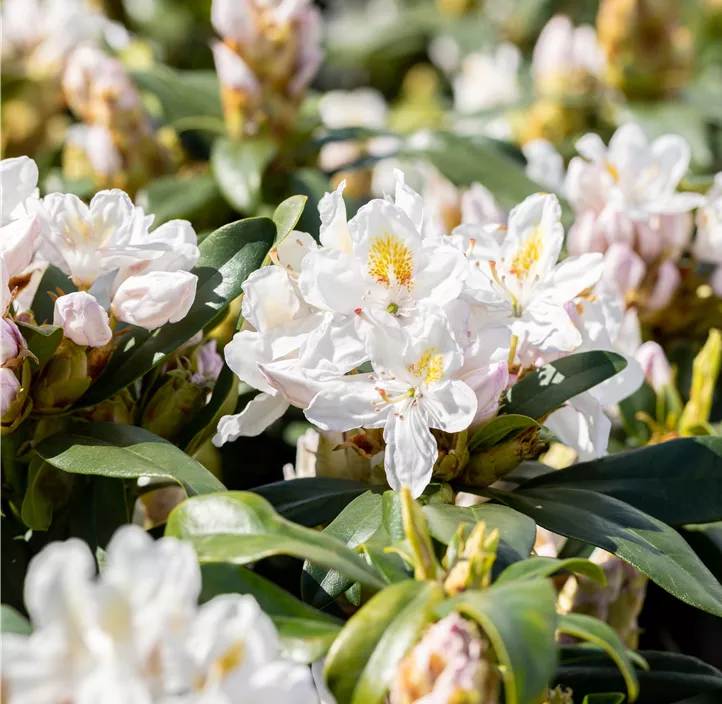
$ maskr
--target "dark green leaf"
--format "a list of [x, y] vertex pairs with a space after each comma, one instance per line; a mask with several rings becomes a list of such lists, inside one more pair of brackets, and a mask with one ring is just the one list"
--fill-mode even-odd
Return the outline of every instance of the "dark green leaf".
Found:
[[518, 491], [525, 492], [539, 488], [552, 489], [556, 487], [576, 488], [617, 498], [668, 524], [703, 523], [722, 520], [722, 437], [707, 436], [680, 439], [611, 455], [575, 465], [567, 469], [549, 472], [522, 485]]
[[275, 242], [276, 244], [280, 243], [284, 238], [294, 230], [303, 213], [308, 197], [304, 195], [297, 195], [284, 200], [275, 210], [272, 219], [276, 225], [277, 231]]
[[225, 138], [217, 139], [213, 145], [210, 162], [214, 176], [223, 195], [231, 206], [243, 214], [253, 214], [258, 206], [260, 199], [262, 180], [266, 168], [277, 152], [276, 142], [266, 137], [246, 137], [235, 142]]
[[332, 520], [354, 499], [368, 491], [381, 492], [383, 487], [371, 487], [366, 483], [330, 477], [306, 477], [290, 480], [281, 481], [253, 488], [253, 492], [262, 496], [271, 503], [276, 511], [283, 517], [305, 526], [311, 527], [323, 524]]
[[349, 619], [328, 653], [325, 668], [325, 674], [330, 689], [339, 704], [377, 704], [383, 701], [396, 673], [398, 665], [406, 653], [419, 639], [423, 629], [434, 619], [433, 608], [443, 597], [443, 588], [433, 583], [408, 580], [390, 586], [377, 594]]
[[637, 413], [642, 412], [648, 414], [653, 420], [656, 415], [656, 395], [653, 389], [645, 382], [636, 392], [619, 403], [619, 409], [622, 423], [627, 434], [637, 439], [642, 444], [646, 444], [652, 435], [648, 424], [636, 417]]
[[599, 693], [586, 696], [581, 704], [623, 704], [626, 697], [624, 693], [618, 693], [611, 692], [607, 693]]
[[588, 560], [575, 558], [564, 559], [536, 556], [515, 563], [506, 568], [499, 577], [496, 583], [526, 579], [532, 579], [550, 577], [560, 571], [567, 571], [583, 575], [602, 585], [606, 584], [606, 575], [600, 566]]
[[605, 549], [633, 565], [652, 580], [678, 598], [696, 607], [722, 616], [722, 587], [678, 533], [662, 522], [615, 498], [577, 488], [554, 486], [511, 492], [489, 490], [490, 495], [508, 505], [532, 517], [537, 524], [563, 536], [578, 539]]
[[383, 493], [382, 502], [382, 517], [384, 529], [392, 542], [402, 541], [406, 538], [402, 518], [400, 497], [398, 493], [394, 491], [387, 491]]
[[634, 667], [627, 654], [625, 646], [616, 632], [609, 625], [598, 619], [585, 614], [571, 613], [569, 614], [559, 614], [557, 627], [560, 632], [586, 641], [606, 651], [618, 667], [623, 676], [630, 701], [635, 701], [639, 693], [639, 684]]
[[37, 362], [31, 358], [31, 364], [34, 370], [42, 369], [53, 355], [62, 341], [63, 337], [63, 328], [55, 326], [43, 327], [21, 322], [17, 322], [18, 327], [24, 338], [30, 351], [36, 356]]
[[557, 647], [555, 641], [555, 632], [557, 617], [555, 606], [556, 594], [550, 581], [538, 579], [493, 586], [485, 591], [468, 591], [443, 603], [438, 611], [443, 615], [456, 610], [478, 622], [489, 639], [500, 662], [506, 704], [523, 704], [540, 701], [557, 666]]
[[508, 435], [535, 426], [540, 427], [538, 422], [533, 419], [522, 415], [508, 414], [502, 414], [493, 419], [490, 423], [479, 429], [472, 437], [468, 444], [469, 451], [472, 452], [478, 448], [487, 449], [499, 443]]
[[198, 277], [196, 298], [187, 316], [181, 321], [163, 327], [151, 334], [137, 328], [130, 328], [131, 332], [124, 336], [110, 363], [101, 376], [81, 399], [78, 406], [83, 407], [95, 405], [124, 388], [162, 362], [185, 342], [202, 329], [222, 310], [242, 292], [241, 286], [250, 273], [260, 266], [275, 236], [275, 224], [268, 218], [252, 218], [225, 225], [207, 237], [200, 245], [201, 258], [194, 272]]
[[0, 608], [0, 632], [5, 633], [13, 633], [23, 635], [29, 635], [32, 631], [32, 627], [29, 621], [11, 606], [4, 604]]
[[622, 356], [612, 352], [600, 351], [593, 351], [574, 354], [544, 366], [519, 380], [507, 393], [506, 402], [502, 409], [502, 414], [511, 414], [522, 415], [537, 419], [541, 419], [569, 399], [590, 389], [621, 371], [627, 366], [626, 360]]
[[53, 466], [67, 472], [125, 479], [133, 479], [144, 476], [174, 479], [179, 482], [189, 495], [205, 493], [222, 490], [224, 485], [202, 465], [167, 441], [139, 427], [105, 422], [77, 423], [68, 430], [44, 439], [36, 447], [37, 454]]
[[49, 263], [40, 281], [31, 306], [36, 321], [39, 325], [45, 323], [51, 324], [54, 318], [54, 298], [49, 294], [60, 295], [59, 291], [65, 294], [77, 291], [77, 289], [68, 276], [65, 275], [60, 269]]
[[209, 563], [201, 566], [203, 585], [200, 601], [204, 603], [219, 594], [235, 593], [253, 595], [261, 608], [273, 621], [278, 630], [285, 657], [298, 662], [310, 663], [324, 656], [341, 629], [341, 623], [334, 618], [308, 606], [265, 578], [242, 566], [219, 563]]
[[[41, 457], [34, 456], [28, 467], [27, 487], [21, 509], [21, 517], [26, 526], [34, 530], [43, 531], [47, 530], [52, 522], [53, 510], [53, 504], [49, 497], [43, 492], [41, 480], [43, 474], [49, 466]], [[51, 466], [51, 470], [55, 471]]]
[[215, 180], [210, 172], [191, 176], [168, 175], [154, 180], [144, 190], [147, 201], [147, 212], [155, 214], [154, 227], [173, 219], [191, 219], [208, 210], [214, 204], [219, 202], [221, 195]]
[[[367, 491], [347, 505], [339, 515], [322, 531], [338, 539], [350, 548], [355, 549], [367, 541], [378, 531], [382, 523], [382, 499], [380, 495]], [[302, 599], [317, 608], [322, 608], [331, 603], [352, 586], [354, 582], [337, 571], [315, 565], [307, 561], [304, 565], [301, 586]]]
[[235, 564], [247, 564], [272, 555], [283, 554], [309, 560], [317, 564], [335, 569], [353, 579], [375, 589], [382, 589], [385, 583], [365, 562], [362, 558], [338, 540], [324, 533], [297, 525], [279, 516], [265, 499], [253, 493], [232, 491], [195, 497], [182, 503], [171, 512], [166, 527], [166, 534], [192, 541], [201, 562], [231, 562]]

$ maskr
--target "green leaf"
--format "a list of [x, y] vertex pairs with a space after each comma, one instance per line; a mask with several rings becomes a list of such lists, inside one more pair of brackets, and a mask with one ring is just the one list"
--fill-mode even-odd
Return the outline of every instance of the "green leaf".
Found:
[[37, 359], [37, 362], [31, 358], [31, 365], [34, 370], [41, 370], [53, 355], [62, 341], [63, 337], [63, 328], [56, 326], [43, 327], [18, 321], [17, 325], [27, 344], [29, 351], [33, 353]]
[[615, 663], [623, 675], [630, 702], [636, 701], [639, 693], [639, 684], [634, 667], [627, 654], [625, 646], [615, 631], [609, 625], [598, 619], [585, 614], [571, 613], [569, 614], [559, 614], [557, 627], [560, 632], [589, 642], [606, 651]]
[[240, 212], [246, 214], [253, 214], [259, 205], [262, 181], [266, 168], [277, 153], [277, 145], [270, 137], [258, 137], [245, 137], [237, 141], [221, 138], [214, 141], [210, 159], [211, 168], [221, 192], [230, 205]]
[[525, 376], [512, 387], [507, 394], [506, 402], [502, 409], [502, 414], [511, 414], [522, 415], [537, 419], [541, 419], [569, 399], [590, 389], [626, 368], [627, 363], [624, 357], [613, 352], [593, 351], [575, 354], [546, 365]]
[[489, 504], [479, 504], [468, 507], [463, 507], [444, 504], [435, 504], [422, 507], [423, 512], [426, 517], [431, 535], [437, 540], [448, 545], [461, 522], [473, 525], [481, 521], [486, 523], [488, 530], [498, 529], [500, 537], [497, 559], [499, 564], [505, 566], [528, 557], [533, 547], [536, 535], [536, 527], [533, 521], [523, 514], [504, 506]]
[[273, 621], [279, 631], [284, 657], [301, 663], [310, 663], [324, 656], [340, 631], [342, 624], [336, 619], [305, 604], [265, 578], [242, 566], [219, 563], [209, 563], [201, 566], [203, 586], [199, 602], [204, 603], [219, 594], [237, 593], [253, 595], [261, 608]]
[[328, 685], [338, 704], [379, 704], [383, 701], [396, 673], [399, 664], [405, 655], [418, 641], [424, 628], [434, 619], [433, 608], [443, 597], [443, 590], [439, 585], [429, 582], [419, 582], [408, 580], [390, 586], [374, 596], [357, 612], [347, 622], [328, 653], [325, 666], [325, 674]]
[[443, 603], [439, 609], [442, 616], [456, 610], [478, 622], [489, 639], [500, 662], [506, 704], [524, 704], [541, 701], [557, 665], [557, 647], [555, 641], [557, 618], [555, 607], [556, 593], [550, 581], [541, 579], [497, 585], [483, 591], [470, 590]]
[[676, 439], [663, 443], [611, 455], [594, 460], [577, 464], [567, 469], [549, 472], [525, 483], [519, 489], [522, 493], [540, 488], [551, 490], [557, 487], [576, 488], [617, 498], [670, 525], [681, 525], [687, 523], [704, 523], [722, 520], [722, 437], [708, 436]]
[[[705, 692], [722, 692], [722, 673], [715, 668], [693, 657], [675, 653], [640, 651], [639, 653], [649, 665], [649, 671], [641, 670], [637, 672], [640, 692], [637, 704], [674, 704]], [[624, 689], [624, 680], [616, 664], [603, 653], [591, 651], [581, 646], [562, 649], [562, 663], [555, 676], [555, 683], [573, 689], [576, 698], [604, 690]]]
[[[339, 515], [322, 531], [340, 540], [349, 548], [355, 549], [367, 541], [378, 531], [382, 523], [382, 499], [380, 495], [367, 491], [347, 505]], [[304, 565], [301, 586], [303, 600], [317, 608], [322, 608], [331, 603], [352, 586], [354, 582], [335, 570], [321, 567], [307, 561]]]
[[330, 477], [306, 477], [281, 481], [253, 488], [252, 491], [262, 496], [273, 505], [274, 509], [284, 518], [308, 527], [324, 524], [332, 520], [351, 502], [359, 496], [369, 491], [379, 493], [383, 491], [383, 487], [374, 487], [362, 482]]
[[105, 549], [117, 529], [122, 525], [131, 522], [134, 506], [133, 493], [128, 490], [124, 481], [117, 478], [96, 475], [87, 477], [74, 492], [66, 513], [69, 517], [69, 536], [79, 538], [88, 544], [92, 552], [97, 554], [98, 549]]
[[195, 497], [182, 503], [171, 512], [166, 527], [166, 534], [192, 541], [201, 562], [231, 562], [235, 564], [246, 564], [274, 555], [283, 554], [309, 560], [317, 564], [339, 570], [343, 574], [374, 589], [382, 589], [385, 583], [365, 562], [362, 558], [338, 540], [324, 533], [300, 526], [279, 516], [268, 501], [253, 493], [232, 491]]
[[220, 88], [215, 71], [179, 71], [162, 64], [156, 64], [150, 69], [132, 72], [132, 76], [140, 90], [149, 92], [157, 97], [161, 104], [166, 118], [170, 123], [184, 118], [202, 116], [215, 116], [219, 118], [223, 115], [220, 98]]
[[53, 513], [53, 503], [42, 490], [42, 476], [49, 466], [44, 460], [36, 455], [31, 461], [28, 468], [27, 487], [21, 507], [21, 517], [26, 526], [36, 531], [46, 531], [51, 525]]
[[488, 493], [494, 498], [532, 517], [536, 523], [558, 534], [590, 543], [618, 556], [633, 565], [657, 584], [681, 600], [703, 610], [722, 616], [722, 587], [678, 533], [666, 524], [615, 498], [577, 488], [554, 486], [507, 492], [491, 489]]
[[276, 225], [277, 231], [275, 242], [277, 244], [284, 240], [295, 228], [303, 213], [308, 197], [304, 195], [295, 195], [283, 201], [275, 210], [272, 219]]
[[535, 556], [512, 564], [503, 571], [495, 583], [550, 577], [562, 570], [583, 575], [597, 583], [602, 585], [606, 584], [606, 575], [600, 566], [588, 560], [576, 558], [563, 559]]
[[627, 434], [635, 438], [642, 444], [646, 444], [651, 436], [651, 430], [645, 422], [636, 418], [638, 412], [646, 413], [653, 419], [655, 418], [657, 398], [654, 389], [645, 382], [635, 393], [621, 401], [618, 405], [623, 426]]
[[46, 269], [40, 281], [31, 306], [35, 319], [38, 324], [47, 323], [52, 323], [54, 316], [54, 298], [49, 294], [58, 295], [60, 290], [64, 295], [78, 290], [69, 278], [56, 266], [49, 264]]
[[70, 473], [129, 479], [133, 479], [144, 476], [173, 479], [181, 484], [188, 495], [201, 494], [225, 489], [223, 484], [203, 466], [169, 442], [139, 427], [113, 423], [100, 422], [80, 423], [73, 425], [70, 429], [44, 439], [36, 447], [37, 454], [54, 467]]
[[608, 693], [603, 693], [591, 694], [585, 697], [582, 704], [623, 704], [626, 697], [624, 693], [618, 693], [610, 692]]
[[526, 416], [513, 414], [504, 414], [496, 417], [489, 423], [478, 430], [472, 437], [468, 444], [469, 451], [472, 452], [478, 448], [487, 449], [499, 444], [508, 435], [512, 433], [517, 434], [513, 431], [520, 431], [534, 426], [541, 427], [537, 421]]
[[32, 627], [29, 621], [16, 610], [12, 607], [4, 604], [0, 608], [0, 632], [5, 633], [11, 633], [23, 635], [29, 635], [32, 631]]
[[173, 219], [192, 219], [219, 202], [221, 195], [215, 180], [209, 172], [188, 177], [174, 174], [155, 179], [144, 189], [145, 197], [147, 201], [147, 212], [155, 214], [154, 227]]
[[382, 497], [382, 519], [384, 528], [389, 537], [392, 542], [402, 541], [406, 537], [402, 518], [400, 495], [394, 491], [385, 491]]
[[225, 225], [207, 237], [200, 245], [201, 257], [194, 271], [198, 278], [196, 298], [187, 316], [177, 323], [167, 325], [152, 333], [130, 326], [131, 332], [124, 336], [109, 365], [78, 403], [79, 407], [95, 405], [127, 386], [165, 360], [185, 342], [202, 329], [233, 300], [242, 293], [241, 286], [251, 272], [260, 266], [275, 236], [275, 224], [268, 218], [252, 218]]

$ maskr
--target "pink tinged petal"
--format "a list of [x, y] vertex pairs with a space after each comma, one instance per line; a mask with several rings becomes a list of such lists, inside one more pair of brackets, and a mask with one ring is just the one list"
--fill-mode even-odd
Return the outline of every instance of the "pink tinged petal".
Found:
[[604, 252], [607, 247], [607, 240], [602, 231], [598, 226], [598, 216], [592, 211], [588, 210], [579, 215], [570, 229], [567, 238], [567, 246], [571, 254], [577, 256], [587, 253], [594, 252]]
[[310, 252], [318, 249], [318, 245], [311, 235], [307, 233], [294, 230], [290, 233], [279, 243], [275, 246], [275, 257], [274, 261], [282, 268], [294, 274], [300, 274], [304, 257]]
[[53, 324], [63, 328], [64, 335], [78, 345], [93, 347], [101, 347], [109, 343], [112, 338], [112, 331], [109, 325], [109, 315], [93, 296], [88, 293], [80, 291], [71, 293], [57, 298], [55, 302]]
[[366, 289], [362, 270], [358, 260], [350, 255], [335, 249], [325, 248], [308, 254], [304, 259], [298, 285], [305, 300], [310, 304], [323, 310], [351, 314], [357, 309], [363, 308], [363, 299]]
[[469, 427], [476, 426], [494, 416], [498, 410], [500, 397], [509, 383], [509, 375], [507, 362], [500, 362], [493, 364], [487, 365], [467, 373], [462, 377], [462, 381], [475, 392], [477, 403], [477, 410]]
[[597, 458], [606, 454], [611, 426], [611, 422], [604, 412], [600, 403], [589, 394], [581, 394], [572, 399], [569, 403], [551, 414], [545, 422], [546, 426], [556, 435], [561, 442], [576, 451], [581, 462]]
[[219, 421], [216, 434], [211, 441], [216, 447], [220, 447], [227, 442], [231, 442], [241, 437], [254, 437], [259, 435], [274, 422], [283, 416], [289, 406], [285, 398], [279, 394], [273, 396], [265, 393], [261, 393], [249, 402], [240, 414], [224, 416]]
[[39, 218], [31, 215], [16, 220], [0, 229], [0, 250], [11, 277], [20, 273], [28, 267], [32, 261], [34, 256], [38, 238], [41, 232], [41, 224]]
[[464, 380], [454, 379], [438, 388], [431, 389], [425, 393], [421, 401], [430, 427], [452, 433], [460, 432], [467, 429], [471, 424], [476, 416], [479, 404], [476, 391]]
[[705, 202], [705, 195], [694, 193], [685, 192], [681, 193], [665, 194], [660, 200], [649, 207], [649, 211], [654, 213], [671, 214], [688, 212], [696, 208], [704, 206]]
[[403, 172], [398, 169], [394, 169], [394, 175], [396, 179], [395, 196], [395, 205], [403, 210], [410, 219], [418, 232], [422, 232], [423, 224], [423, 201], [420, 195], [406, 184]]
[[2, 330], [2, 342], [0, 360], [3, 364], [16, 357], [19, 353], [28, 347], [17, 325], [9, 318], [1, 318], [0, 323]]
[[722, 297], [722, 265], [718, 265], [715, 269], [709, 279], [709, 283], [713, 290], [716, 296]]
[[296, 68], [296, 72], [290, 83], [288, 89], [291, 95], [297, 95], [306, 90], [318, 71], [323, 59], [322, 40], [323, 28], [320, 11], [312, 6], [306, 6], [295, 16], [295, 29], [299, 48]]
[[678, 267], [676, 263], [670, 260], [665, 260], [658, 269], [657, 274], [657, 278], [653, 289], [646, 303], [646, 307], [652, 311], [662, 310], [670, 303], [681, 281], [681, 275]]
[[604, 258], [600, 253], [583, 254], [578, 257], [569, 257], [556, 267], [552, 273], [546, 298], [551, 301], [562, 304], [572, 299], [586, 289], [591, 288], [597, 283], [602, 275], [604, 267]]
[[321, 429], [341, 432], [360, 427], [375, 428], [383, 426], [390, 412], [395, 410], [393, 405], [382, 408], [378, 413], [375, 408], [384, 406], [375, 382], [369, 379], [367, 375], [361, 374], [348, 377], [342, 377], [334, 381], [329, 381], [315, 397], [304, 412], [307, 418]]
[[180, 271], [176, 272], [153, 272], [139, 276], [131, 276], [121, 284], [112, 301], [111, 310], [117, 319], [142, 327], [148, 330], [153, 330], [163, 325], [180, 321], [188, 314], [195, 298], [197, 282], [197, 276], [189, 272]]
[[388, 482], [392, 489], [398, 491], [403, 487], [408, 487], [414, 499], [421, 494], [430, 481], [434, 465], [438, 455], [437, 443], [428, 426], [423, 414], [418, 407], [411, 405], [405, 414], [390, 414], [384, 429], [384, 439], [386, 443], [384, 466]]
[[260, 370], [259, 364], [272, 361], [272, 357], [269, 352], [263, 336], [259, 333], [247, 330], [242, 330], [234, 335], [232, 339], [226, 346], [224, 350], [225, 360], [229, 367], [240, 380], [247, 384], [268, 394], [275, 394], [274, 390]]
[[611, 246], [604, 257], [604, 266], [603, 279], [608, 282], [616, 284], [623, 294], [627, 292], [636, 290], [641, 284], [647, 272], [647, 267], [642, 259], [629, 245], [618, 243]]
[[261, 88], [260, 83], [253, 72], [238, 54], [233, 51], [225, 44], [219, 41], [213, 41], [211, 45], [215, 66], [221, 85], [242, 92], [251, 96], [260, 96]]
[[611, 175], [596, 163], [590, 163], [579, 157], [574, 157], [570, 162], [564, 182], [563, 190], [571, 205], [577, 213], [589, 210], [597, 214], [604, 208], [609, 196], [609, 191], [613, 183]]
[[0, 367], [0, 415], [4, 415], [15, 400], [20, 389], [20, 383], [13, 370], [7, 367]]
[[258, 12], [252, 0], [213, 0], [211, 8], [211, 23], [217, 33], [240, 44], [253, 40], [257, 35], [258, 31], [257, 20]]
[[672, 383], [673, 379], [673, 373], [664, 351], [660, 345], [654, 341], [648, 341], [641, 345], [636, 354], [636, 359], [643, 371], [644, 377], [649, 385], [658, 393], [662, 392], [663, 387]]

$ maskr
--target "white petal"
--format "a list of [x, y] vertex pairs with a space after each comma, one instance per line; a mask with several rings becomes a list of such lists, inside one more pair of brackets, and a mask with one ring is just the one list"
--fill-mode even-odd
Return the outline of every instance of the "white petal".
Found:
[[339, 314], [327, 314], [325, 319], [306, 339], [299, 353], [301, 365], [310, 370], [333, 372], [344, 374], [361, 365], [368, 359], [367, 349], [358, 332], [357, 325], [357, 316], [343, 316]]
[[428, 424], [430, 427], [452, 433], [460, 432], [467, 429], [474, 419], [478, 408], [477, 394], [465, 381], [454, 379], [442, 386], [426, 393], [422, 400]]
[[324, 388], [325, 382], [320, 380], [315, 376], [311, 376], [306, 368], [301, 365], [298, 360], [282, 360], [282, 361], [259, 365], [259, 369], [273, 388], [279, 392], [290, 404], [299, 408], [307, 408], [318, 392]]
[[585, 461], [606, 455], [608, 441], [611, 428], [611, 422], [604, 412], [600, 403], [591, 394], [581, 394], [571, 399], [569, 403], [551, 414], [544, 424], [559, 438], [562, 443], [577, 451], [579, 460]]
[[405, 183], [404, 175], [401, 170], [396, 169], [394, 172], [396, 178], [395, 199], [395, 205], [403, 210], [409, 218], [418, 232], [422, 232], [423, 224], [423, 201], [420, 195]]
[[40, 220], [35, 216], [26, 216], [0, 228], [0, 250], [11, 277], [20, 273], [28, 267], [33, 259], [37, 243], [41, 230]]
[[549, 304], [544, 301], [538, 301], [524, 311], [522, 319], [512, 322], [512, 332], [518, 336], [520, 340], [524, 340], [543, 351], [572, 351], [582, 343], [582, 336], [564, 308], [556, 304]]
[[219, 421], [217, 432], [212, 441], [217, 448], [228, 442], [232, 442], [240, 437], [254, 437], [259, 435], [274, 422], [283, 416], [290, 404], [279, 394], [272, 396], [268, 394], [262, 393], [249, 402], [240, 414], [224, 416]]
[[477, 410], [470, 426], [478, 425], [498, 411], [500, 397], [509, 383], [509, 375], [507, 362], [499, 362], [480, 367], [463, 375], [462, 379], [464, 383], [474, 391], [477, 401]]
[[297, 288], [291, 279], [287, 271], [277, 266], [267, 266], [253, 272], [242, 285], [244, 296], [242, 304], [242, 315], [257, 331], [266, 332], [290, 322], [307, 310]]
[[366, 289], [361, 268], [357, 259], [350, 255], [336, 249], [325, 248], [308, 254], [303, 260], [302, 271], [298, 284], [303, 296], [308, 303], [324, 310], [348, 314], [363, 306], [363, 297]]
[[303, 258], [310, 252], [318, 249], [318, 245], [310, 234], [294, 230], [290, 233], [280, 242], [276, 245], [275, 249], [278, 265], [290, 272], [297, 274], [301, 272]]
[[414, 288], [413, 293], [416, 300], [428, 302], [438, 306], [443, 306], [458, 297], [462, 289], [468, 273], [468, 262], [462, 253], [451, 247], [439, 246], [434, 248], [427, 248], [419, 259], [423, 264], [419, 266], [419, 271], [414, 277]]
[[248, 330], [242, 330], [234, 335], [231, 341], [225, 346], [224, 353], [227, 364], [240, 380], [259, 390], [269, 394], [275, 394], [274, 390], [269, 384], [266, 378], [259, 369], [259, 363], [267, 363], [273, 359], [268, 349], [262, 334]]
[[315, 397], [305, 412], [306, 418], [323, 430], [345, 431], [360, 427], [374, 428], [383, 426], [389, 411], [388, 407], [379, 412], [374, 409], [382, 405], [382, 399], [374, 384], [366, 375], [360, 374], [341, 378], [327, 384]]
[[320, 240], [322, 245], [350, 254], [353, 250], [352, 242], [347, 220], [346, 207], [343, 198], [343, 191], [345, 187], [345, 181], [342, 181], [334, 192], [325, 194], [319, 203], [318, 207], [321, 221], [320, 231]]
[[604, 268], [604, 258], [600, 253], [583, 254], [578, 257], [569, 257], [556, 267], [553, 271], [546, 296], [550, 300], [562, 304], [572, 299], [586, 289], [592, 288], [599, 280]]

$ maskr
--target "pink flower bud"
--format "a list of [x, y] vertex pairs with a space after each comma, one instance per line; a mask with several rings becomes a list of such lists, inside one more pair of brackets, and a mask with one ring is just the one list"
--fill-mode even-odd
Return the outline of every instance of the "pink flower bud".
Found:
[[681, 276], [677, 264], [670, 260], [665, 260], [658, 269], [656, 282], [653, 290], [647, 302], [647, 308], [652, 311], [663, 310], [670, 302], [681, 281]]
[[112, 332], [109, 325], [109, 315], [91, 294], [81, 291], [59, 297], [55, 302], [53, 324], [62, 327], [65, 336], [80, 346], [101, 347], [109, 343], [112, 337]]
[[636, 290], [640, 285], [646, 275], [647, 267], [642, 259], [629, 245], [619, 242], [612, 245], [607, 251], [605, 257], [605, 266], [602, 279], [616, 284], [623, 293]]
[[665, 385], [671, 384], [673, 379], [672, 370], [664, 351], [660, 345], [654, 341], [649, 341], [642, 344], [636, 352], [635, 357], [643, 369], [646, 381], [655, 391], [659, 393]]
[[20, 383], [12, 370], [3, 366], [0, 370], [0, 416], [5, 414], [15, 400], [20, 389]]
[[219, 35], [236, 43], [241, 44], [254, 40], [258, 35], [259, 31], [257, 19], [259, 14], [251, 0], [213, 0], [211, 8], [211, 22], [214, 29]]
[[242, 58], [221, 41], [211, 42], [211, 47], [218, 76], [222, 86], [241, 91], [247, 95], [260, 97], [261, 87], [253, 72]]
[[169, 272], [163, 271], [155, 271], [139, 276], [131, 276], [120, 285], [112, 301], [111, 310], [117, 319], [149, 330], [153, 330], [165, 324], [178, 322], [186, 316], [195, 298], [197, 278], [194, 274], [184, 271]]
[[509, 382], [509, 376], [508, 367], [506, 361], [489, 365], [476, 370], [464, 376], [463, 380], [475, 392], [477, 399], [477, 411], [470, 427], [473, 429], [485, 421], [492, 419], [498, 410], [500, 396], [506, 388]]
[[3, 317], [1, 322], [2, 328], [2, 340], [1, 355], [2, 365], [4, 365], [18, 356], [27, 346], [25, 341], [16, 324], [11, 320]]
[[199, 383], [205, 380], [216, 380], [223, 366], [223, 358], [217, 351], [217, 340], [211, 339], [196, 351], [195, 358], [197, 372], [193, 375], [193, 381]]

